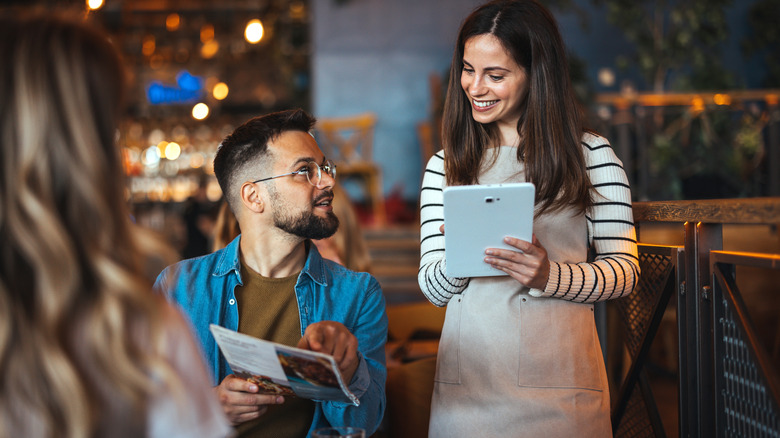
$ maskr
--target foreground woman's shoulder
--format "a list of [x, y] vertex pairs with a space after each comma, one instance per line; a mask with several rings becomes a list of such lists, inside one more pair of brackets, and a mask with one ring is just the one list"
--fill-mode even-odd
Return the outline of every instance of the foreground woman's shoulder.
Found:
[[587, 164], [589, 167], [596, 164], [609, 162], [620, 163], [609, 141], [604, 137], [594, 132], [586, 131], [582, 137], [582, 145]]

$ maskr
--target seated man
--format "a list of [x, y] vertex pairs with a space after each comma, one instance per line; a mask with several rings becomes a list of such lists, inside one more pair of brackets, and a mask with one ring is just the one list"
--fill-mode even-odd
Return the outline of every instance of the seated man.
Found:
[[[215, 390], [224, 410], [239, 432], [239, 436], [303, 437], [318, 427], [333, 426], [363, 427], [369, 436], [378, 428], [384, 412], [386, 371], [384, 347], [387, 336], [387, 321], [384, 298], [378, 282], [369, 274], [354, 272], [321, 257], [311, 240], [332, 236], [340, 223], [331, 208], [336, 167], [325, 158], [309, 131], [316, 121], [301, 109], [275, 113], [251, 119], [223, 140], [214, 159], [214, 171], [227, 201], [235, 215], [242, 233], [223, 249], [202, 257], [185, 260], [165, 269], [158, 277], [155, 288], [177, 303], [191, 319], [214, 377]], [[267, 340], [333, 355], [351, 390], [360, 400], [360, 405], [257, 394], [258, 386], [234, 376], [209, 330], [211, 323]]]

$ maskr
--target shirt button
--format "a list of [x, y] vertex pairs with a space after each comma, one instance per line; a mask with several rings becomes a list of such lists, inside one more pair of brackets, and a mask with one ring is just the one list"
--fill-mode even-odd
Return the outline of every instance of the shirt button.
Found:
[[229, 302], [230, 305], [235, 305], [235, 299], [230, 299]]

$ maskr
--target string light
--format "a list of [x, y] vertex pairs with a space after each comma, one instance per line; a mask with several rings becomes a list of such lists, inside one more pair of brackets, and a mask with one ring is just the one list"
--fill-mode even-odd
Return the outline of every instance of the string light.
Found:
[[101, 8], [104, 4], [103, 0], [86, 0], [86, 4], [88, 9], [91, 10], [97, 10]]
[[258, 43], [262, 39], [264, 32], [263, 25], [259, 19], [252, 19], [247, 25], [245, 31], [245, 38], [249, 43], [254, 44]]

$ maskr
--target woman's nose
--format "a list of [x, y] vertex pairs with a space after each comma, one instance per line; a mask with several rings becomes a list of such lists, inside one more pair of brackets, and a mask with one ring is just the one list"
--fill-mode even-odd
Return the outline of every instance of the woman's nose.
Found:
[[485, 88], [483, 84], [482, 78], [479, 76], [475, 76], [469, 85], [468, 89], [470, 94], [474, 96], [478, 96], [484, 93]]

